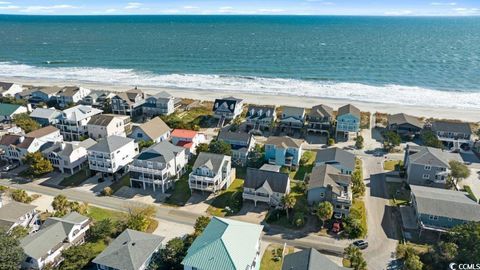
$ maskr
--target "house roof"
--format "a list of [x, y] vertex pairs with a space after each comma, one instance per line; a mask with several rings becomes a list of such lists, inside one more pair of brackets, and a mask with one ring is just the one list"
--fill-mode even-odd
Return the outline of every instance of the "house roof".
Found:
[[220, 108], [224, 110], [227, 110], [233, 113], [234, 112], [236, 107], [241, 101], [243, 100], [232, 97], [229, 97], [221, 99], [216, 99], [214, 103], [214, 107], [213, 110], [215, 111]]
[[15, 83], [1, 82], [0, 83], [0, 89], [7, 90], [9, 90], [14, 84]]
[[49, 217], [38, 232], [29, 235], [20, 240], [20, 244], [26, 255], [37, 259], [44, 256], [56, 246], [64, 241], [75, 225], [82, 224], [88, 220], [88, 218], [75, 212], [71, 212], [62, 218]]
[[27, 137], [19, 135], [9, 134], [5, 134], [7, 135], [2, 136], [0, 140], [0, 145], [3, 145], [8, 146], [12, 145], [18, 148], [27, 149], [35, 139], [36, 138], [31, 137]]
[[257, 252], [257, 246], [263, 227], [264, 226], [233, 220], [213, 217], [201, 235], [197, 237], [188, 250], [182, 264], [204, 270], [213, 270], [220, 269], [225, 270], [244, 269], [253, 262]]
[[155, 117], [149, 121], [140, 125], [134, 128], [138, 128], [140, 129], [149, 137], [153, 140], [154, 140], [160, 137], [169, 131], [170, 131], [170, 127], [159, 117]]
[[304, 141], [299, 139], [295, 139], [287, 136], [270, 136], [265, 143], [267, 145], [274, 145], [278, 147], [285, 148], [299, 148], [303, 145]]
[[316, 163], [323, 163], [331, 161], [335, 161], [339, 163], [343, 166], [353, 171], [355, 167], [355, 155], [345, 150], [335, 147], [331, 148], [323, 149], [317, 151], [316, 158]]
[[95, 144], [89, 147], [87, 150], [92, 151], [107, 153], [111, 153], [119, 149], [125, 145], [135, 140], [133, 139], [115, 135], [114, 135], [107, 137], [100, 140]]
[[55, 118], [59, 116], [61, 112], [57, 110], [54, 108], [35, 108], [30, 115], [30, 117], [35, 118], [43, 118], [48, 119]]
[[185, 148], [178, 146], [176, 146], [167, 141], [163, 141], [156, 144], [141, 152], [135, 159], [140, 160], [146, 160], [159, 162], [166, 163], [170, 161], [176, 157], [180, 153], [185, 151]]
[[198, 132], [193, 130], [179, 129], [174, 129], [171, 134], [171, 137], [186, 138], [190, 138], [190, 139], [194, 138], [197, 134]]
[[260, 170], [269, 171], [280, 172], [281, 166], [277, 165], [270, 164], [266, 163], [261, 166]]
[[468, 134], [472, 134], [472, 130], [470, 124], [463, 122], [440, 121], [439, 121], [436, 121], [432, 123], [432, 130], [436, 131], [436, 132], [440, 131], [445, 132], [451, 132]]
[[106, 114], [98, 114], [93, 116], [92, 116], [88, 123], [88, 125], [104, 126], [105, 127], [109, 125], [114, 119], [118, 118], [122, 119], [126, 119], [130, 117], [124, 115]]
[[93, 263], [100, 265], [107, 266], [114, 269], [127, 270], [139, 270], [151, 256], [154, 253], [159, 249], [164, 238], [153, 234], [141, 232], [129, 229], [126, 229], [114, 240], [109, 245], [109, 246], [94, 259]]
[[19, 108], [24, 106], [14, 104], [2, 103], [0, 103], [0, 115], [5, 116], [9, 116], [13, 114]]
[[287, 189], [289, 185], [289, 175], [286, 173], [277, 172], [269, 170], [265, 170], [253, 168], [247, 168], [247, 172], [244, 184], [244, 187], [247, 188], [257, 189], [262, 186], [267, 182], [272, 191], [279, 193], [286, 193]]
[[330, 107], [326, 105], [321, 104], [319, 105], [313, 106], [309, 114], [310, 117], [313, 118], [322, 118], [326, 117], [333, 118], [333, 108]]
[[351, 114], [360, 118], [361, 114], [361, 110], [356, 107], [350, 104], [348, 104], [339, 108], [338, 111], [337, 117], [340, 116], [347, 114]]
[[8, 230], [8, 229], [22, 217], [26, 215], [28, 213], [30, 213], [36, 209], [36, 206], [31, 205], [14, 201], [10, 202], [10, 203], [3, 205], [0, 209], [0, 227], [2, 227], [1, 225], [7, 225], [7, 227], [3, 228]]
[[253, 136], [253, 135], [248, 133], [242, 132], [231, 132], [227, 130], [221, 130], [218, 135], [217, 139], [219, 140], [238, 141], [243, 142], [247, 144], [250, 142]]
[[420, 119], [414, 116], [409, 115], [402, 113], [398, 113], [400, 114], [389, 115], [387, 116], [387, 120], [389, 125], [396, 124], [396, 125], [409, 124], [413, 126], [418, 127], [419, 129], [423, 128], [423, 124], [420, 120]]
[[249, 105], [246, 117], [249, 118], [273, 118], [276, 116], [275, 113], [276, 108], [275, 106], [271, 106], [265, 105], [266, 106], [253, 105]]
[[326, 187], [331, 186], [332, 190], [337, 193], [341, 193], [344, 189], [338, 184], [341, 183], [348, 186], [351, 182], [351, 176], [349, 175], [341, 174], [340, 170], [331, 165], [326, 164], [322, 164], [313, 168], [310, 175], [310, 179], [308, 183], [308, 189], [311, 189], [321, 187]]
[[79, 121], [85, 119], [94, 115], [102, 113], [102, 110], [94, 108], [90, 106], [84, 105], [78, 105], [73, 107], [63, 110], [62, 115], [61, 117], [73, 121]]
[[41, 152], [46, 153], [55, 152], [58, 156], [67, 157], [71, 155], [73, 151], [81, 147], [87, 149], [91, 146], [95, 145], [97, 142], [91, 138], [87, 138], [86, 140], [78, 142], [58, 142], [54, 144], [54, 145], [43, 151]]
[[37, 87], [33, 87], [32, 89], [32, 92], [37, 92], [35, 91], [41, 92], [47, 94], [57, 94], [61, 89], [60, 87], [56, 86], [41, 86]]
[[174, 98], [171, 94], [165, 91], [162, 91], [158, 93], [153, 96], [154, 97], [158, 99], [170, 99]]
[[58, 95], [61, 96], [66, 96], [73, 97], [80, 89], [80, 87], [76, 86], [66, 86], [61, 89]]
[[50, 125], [30, 132], [25, 135], [27, 137], [40, 138], [55, 132], [58, 132], [59, 130], [59, 129], [55, 127]]
[[480, 205], [466, 196], [468, 195], [464, 192], [444, 189], [428, 187], [414, 185], [410, 185], [413, 196], [414, 195], [417, 207], [417, 211], [422, 214], [439, 216], [444, 217], [467, 221], [480, 221]]
[[314, 249], [310, 248], [297, 252], [288, 254], [284, 257], [283, 261], [282, 270], [343, 270], [351, 269], [339, 266], [328, 258], [328, 257], [320, 253]]
[[218, 154], [205, 152], [201, 152], [198, 156], [193, 166], [192, 170], [196, 170], [197, 168], [205, 166], [214, 172], [218, 172], [220, 170], [224, 160], [226, 159], [230, 160], [231, 158], [232, 157], [220, 154]]
[[462, 161], [461, 156], [457, 153], [453, 153], [430, 147], [418, 147], [418, 152], [413, 154], [409, 156], [409, 163], [424, 165], [428, 165], [440, 167], [449, 167], [449, 161], [455, 160], [458, 161]]
[[117, 97], [123, 100], [128, 104], [130, 105], [135, 103], [135, 98], [140, 95], [144, 95], [143, 91], [135, 87], [135, 88], [128, 90], [124, 92], [120, 92], [115, 95], [115, 97]]
[[286, 117], [292, 116], [296, 117], [297, 116], [301, 116], [305, 114], [305, 108], [300, 107], [296, 107], [286, 106], [284, 108], [283, 106], [282, 114], [285, 114]]

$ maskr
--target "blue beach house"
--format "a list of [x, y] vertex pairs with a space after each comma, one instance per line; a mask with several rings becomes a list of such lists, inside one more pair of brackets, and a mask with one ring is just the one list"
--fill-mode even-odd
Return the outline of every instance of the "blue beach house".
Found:
[[337, 120], [336, 133], [341, 132], [347, 137], [349, 133], [355, 133], [360, 131], [360, 123], [361, 115], [360, 110], [356, 107], [350, 104], [343, 106], [338, 109]]
[[303, 140], [294, 139], [290, 137], [286, 136], [281, 137], [271, 136], [265, 143], [265, 158], [268, 163], [280, 166], [294, 167], [298, 167], [302, 154]]

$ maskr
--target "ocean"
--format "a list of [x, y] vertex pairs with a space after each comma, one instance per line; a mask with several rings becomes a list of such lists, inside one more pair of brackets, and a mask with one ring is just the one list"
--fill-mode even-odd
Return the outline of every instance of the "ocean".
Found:
[[204, 90], [278, 94], [410, 105], [464, 108], [480, 108], [480, 17], [360, 17], [338, 16], [26, 16], [0, 15], [0, 76], [85, 82]]

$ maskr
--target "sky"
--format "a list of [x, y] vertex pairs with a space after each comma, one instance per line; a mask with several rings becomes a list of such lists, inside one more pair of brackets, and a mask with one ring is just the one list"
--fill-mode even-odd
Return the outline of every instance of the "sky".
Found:
[[117, 15], [140, 14], [180, 14], [193, 15], [216, 14], [232, 15], [236, 14], [257, 15], [364, 15], [393, 16], [476, 16], [480, 15], [480, 0], [429, 0], [302, 0], [165, 0], [132, 0], [128, 1], [120, 0], [0, 0], [0, 14], [49, 15]]

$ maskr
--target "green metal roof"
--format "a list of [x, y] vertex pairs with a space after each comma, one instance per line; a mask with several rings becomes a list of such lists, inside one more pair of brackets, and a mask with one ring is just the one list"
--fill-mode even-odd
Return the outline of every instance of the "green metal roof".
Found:
[[0, 115], [7, 115], [9, 116], [18, 109], [21, 105], [10, 104], [6, 103], [0, 103]]
[[257, 246], [263, 226], [228, 219], [213, 217], [211, 221], [200, 236], [194, 241], [188, 250], [186, 256], [182, 262], [183, 265], [194, 267], [203, 270], [211, 270], [220, 269], [227, 270], [246, 269], [246, 266], [251, 264], [256, 255], [257, 250]]

